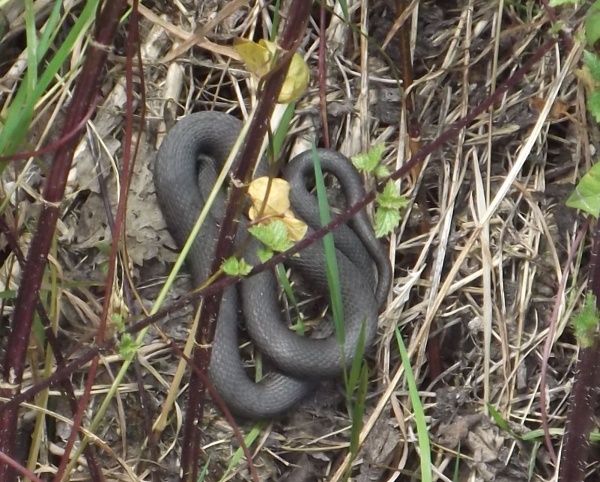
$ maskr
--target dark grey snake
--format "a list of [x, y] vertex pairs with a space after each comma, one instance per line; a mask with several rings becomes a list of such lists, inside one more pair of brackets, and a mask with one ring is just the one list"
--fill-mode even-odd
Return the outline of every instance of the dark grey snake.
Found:
[[[210, 376], [216, 388], [231, 410], [241, 416], [254, 419], [269, 418], [284, 412], [309, 394], [318, 381], [337, 376], [353, 362], [363, 322], [365, 326], [365, 345], [367, 350], [372, 344], [376, 335], [378, 310], [386, 298], [391, 280], [391, 268], [364, 210], [354, 217], [349, 226], [343, 226], [335, 230], [334, 237], [343, 305], [345, 337], [343, 348], [334, 335], [324, 339], [313, 339], [300, 336], [287, 328], [279, 307], [277, 282], [274, 273], [267, 271], [243, 280], [238, 288], [230, 287], [225, 290], [221, 304], [210, 368]], [[205, 112], [185, 116], [169, 131], [159, 150], [154, 175], [157, 197], [169, 230], [178, 245], [183, 246], [203, 207], [207, 196], [241, 129], [241, 121], [229, 115], [215, 112]], [[291, 185], [290, 199], [296, 215], [309, 225], [309, 234], [321, 226], [315, 197], [307, 191], [306, 182], [314, 171], [311, 150], [293, 158], [285, 169], [284, 176]], [[225, 193], [220, 193], [188, 255], [187, 262], [194, 286], [200, 286], [208, 277], [218, 235], [218, 226], [224, 213]], [[348, 204], [353, 204], [365, 194], [359, 174], [344, 156], [332, 150], [317, 150], [322, 169], [335, 175], [339, 180]], [[302, 276], [318, 294], [328, 294], [323, 243], [319, 240], [286, 263]], [[250, 338], [275, 369], [257, 384], [246, 373], [238, 348], [238, 316], [240, 304]], [[257, 242], [251, 241], [243, 256], [250, 264], [259, 264], [256, 255]], [[238, 239], [246, 237], [245, 223], [241, 223]]]

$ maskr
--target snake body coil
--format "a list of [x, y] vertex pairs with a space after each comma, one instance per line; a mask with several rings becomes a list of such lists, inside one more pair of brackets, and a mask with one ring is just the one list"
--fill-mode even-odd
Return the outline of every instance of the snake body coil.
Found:
[[[383, 303], [390, 286], [391, 270], [388, 260], [375, 237], [365, 211], [357, 214], [350, 223], [335, 230], [334, 234], [345, 325], [345, 340], [343, 347], [334, 336], [323, 339], [313, 339], [300, 336], [288, 329], [279, 309], [277, 283], [273, 272], [267, 271], [243, 280], [239, 288], [231, 287], [225, 289], [221, 303], [210, 367], [211, 379], [221, 396], [233, 412], [244, 417], [256, 419], [273, 417], [284, 412], [308, 395], [318, 381], [338, 376], [354, 359], [363, 323], [365, 327], [365, 350], [371, 346], [376, 334], [378, 309]], [[185, 243], [205, 203], [206, 198], [241, 129], [241, 122], [232, 116], [215, 112], [205, 112], [185, 116], [169, 131], [159, 151], [154, 174], [157, 198], [171, 234], [180, 248]], [[225, 204], [225, 194], [221, 193], [193, 244], [186, 260], [194, 286], [199, 286], [208, 278]], [[307, 191], [306, 180], [313, 172], [311, 151], [307, 151], [291, 160], [283, 174], [291, 186], [290, 200], [295, 214], [309, 225], [309, 234], [320, 227], [316, 198]], [[323, 242], [318, 241], [285, 263], [308, 281], [317, 294], [328, 293]], [[353, 204], [364, 195], [361, 179], [357, 172], [345, 157], [335, 151], [317, 150], [322, 169], [335, 175], [340, 182], [348, 204]], [[241, 308], [251, 340], [268, 359], [275, 370], [259, 383], [255, 383], [246, 373], [238, 348], [238, 313]], [[256, 242], [251, 242], [243, 255], [250, 264], [257, 264]], [[245, 238], [245, 228], [242, 222], [238, 237]]]

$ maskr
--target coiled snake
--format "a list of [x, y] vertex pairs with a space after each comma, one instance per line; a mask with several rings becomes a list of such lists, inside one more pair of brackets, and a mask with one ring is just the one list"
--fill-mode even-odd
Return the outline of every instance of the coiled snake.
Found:
[[[345, 338], [343, 348], [334, 335], [324, 339], [314, 339], [300, 336], [287, 328], [279, 307], [277, 282], [274, 273], [268, 271], [244, 279], [239, 286], [226, 288], [221, 303], [210, 367], [210, 376], [219, 393], [233, 412], [244, 417], [256, 419], [273, 417], [284, 412], [309, 394], [319, 380], [335, 377], [354, 359], [363, 322], [365, 326], [365, 350], [371, 346], [376, 336], [378, 311], [388, 293], [391, 280], [391, 266], [374, 234], [366, 213], [362, 210], [350, 223], [335, 230], [334, 237], [343, 305]], [[232, 116], [216, 112], [203, 112], [185, 116], [169, 131], [159, 150], [154, 175], [157, 197], [168, 228], [178, 246], [184, 246], [220, 170], [241, 130], [241, 122]], [[314, 171], [311, 150], [293, 158], [283, 172], [291, 187], [290, 200], [295, 214], [309, 225], [309, 233], [321, 226], [315, 197], [307, 191], [306, 182]], [[218, 227], [224, 212], [225, 194], [221, 192], [193, 245], [186, 261], [195, 287], [201, 285], [208, 277], [218, 235]], [[328, 294], [323, 243], [321, 239], [285, 263], [302, 276], [318, 294]], [[361, 178], [350, 162], [342, 155], [334, 151], [319, 149], [318, 153], [323, 170], [337, 176], [349, 206], [365, 195]], [[246, 373], [238, 348], [238, 314], [241, 308], [249, 336], [275, 369], [259, 383], [255, 383]], [[243, 256], [252, 264], [257, 264], [256, 243], [251, 241]], [[246, 236], [243, 222], [237, 238]]]

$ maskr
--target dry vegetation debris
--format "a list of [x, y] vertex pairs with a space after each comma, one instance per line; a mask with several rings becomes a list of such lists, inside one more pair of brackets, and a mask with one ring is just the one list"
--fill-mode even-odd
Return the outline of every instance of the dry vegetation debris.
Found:
[[[381, 316], [377, 349], [370, 353], [370, 381], [359, 452], [353, 463], [353, 480], [420, 480], [414, 419], [393, 330], [399, 327], [409, 351], [431, 435], [434, 480], [551, 480], [555, 470], [539, 434], [523, 441], [498, 427], [485, 404], [492, 404], [514, 432], [524, 436], [540, 430], [540, 373], [544, 342], [552, 335], [547, 400], [551, 428], [562, 434], [577, 348], [567, 323], [587, 278], [574, 267], [554, 333], [549, 331], [552, 309], [569, 247], [581, 221], [563, 203], [580, 170], [586, 169], [598, 137], [586, 118], [583, 88], [573, 74], [581, 51], [577, 44], [571, 52], [551, 48], [494, 106], [456, 133], [398, 185], [412, 203], [388, 245], [396, 276], [388, 307]], [[214, 109], [245, 117], [256, 100], [254, 88], [232, 47], [232, 38], [268, 38], [275, 7], [272, 3], [235, 0], [207, 2], [157, 0], [140, 6], [141, 50], [145, 65], [134, 80], [135, 112], [146, 119], [129, 188], [125, 243], [118, 284], [111, 294], [102, 290], [118, 191], [117, 167], [123, 146], [125, 98], [124, 22], [111, 56], [98, 112], [75, 156], [52, 261], [60, 274], [56, 292], [59, 326], [73, 358], [91, 342], [105, 295], [114, 297], [115, 312], [137, 314], [149, 309], [176, 254], [155, 202], [151, 170], [156, 147], [175, 118], [193, 111]], [[311, 85], [297, 105], [288, 152], [305, 148], [307, 139], [322, 142], [317, 58], [319, 36], [326, 36], [326, 83], [327, 119], [331, 145], [351, 156], [383, 141], [386, 146], [384, 161], [392, 171], [474, 109], [522, 66], [554, 34], [546, 12], [538, 2], [491, 2], [479, 0], [424, 0], [407, 4], [407, 23], [400, 24], [393, 1], [348, 1], [351, 23], [342, 20], [339, 2], [327, 14], [327, 31], [319, 32], [317, 5], [301, 49], [313, 74]], [[185, 343], [192, 310], [174, 313], [147, 336], [135, 367], [122, 383], [98, 433], [97, 451], [110, 480], [151, 480], [149, 458], [160, 464], [159, 480], [176, 478], [183, 407], [186, 402], [184, 369], [165, 342], [168, 338]], [[351, 420], [346, 411], [341, 383], [331, 383], [291, 414], [266, 425], [252, 449], [261, 480], [340, 480], [351, 463], [348, 454]], [[2, 174], [3, 196], [12, 196], [4, 215], [25, 250], [46, 168], [42, 160], [15, 163]], [[10, 27], [0, 47], [0, 104], [7, 105], [24, 68], [23, 11], [13, 4], [3, 11]], [[63, 85], [45, 98], [28, 137], [32, 149], [54, 140], [80, 59], [74, 54]], [[216, 409], [205, 415], [203, 454], [210, 460], [208, 480], [220, 480], [237, 448], [232, 431]], [[118, 351], [106, 353], [94, 383], [90, 412], [97, 410], [121, 362]], [[70, 423], [57, 421], [37, 467], [53, 471], [52, 455], [60, 454]], [[0, 274], [7, 290], [17, 288], [20, 274], [10, 254]], [[158, 443], [147, 445], [148, 426], [163, 413]], [[65, 404], [52, 392], [53, 412], [71, 418]], [[234, 481], [250, 478], [243, 459], [232, 471]], [[400, 39], [405, 34], [413, 57], [410, 74]], [[36, 14], [42, 24], [50, 8], [40, 0]], [[75, 387], [86, 384], [85, 368], [72, 377]], [[188, 285], [183, 277], [173, 291], [184, 294]], [[28, 371], [27, 385], [38, 379], [37, 369]], [[3, 303], [4, 321], [11, 313], [11, 303]], [[414, 79], [409, 89], [403, 89], [399, 80]], [[588, 471], [597, 479], [595, 462]]]

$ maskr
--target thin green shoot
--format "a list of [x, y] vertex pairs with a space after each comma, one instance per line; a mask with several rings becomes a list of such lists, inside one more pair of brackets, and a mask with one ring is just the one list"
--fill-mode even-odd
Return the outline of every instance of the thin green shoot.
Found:
[[487, 408], [492, 418], [500, 429], [501, 429], [513, 437], [519, 438], [517, 434], [512, 430], [506, 421], [502, 416], [495, 408], [492, 404], [487, 403]]
[[[362, 429], [368, 391], [369, 370], [367, 365], [363, 359], [365, 340], [366, 323], [363, 323], [358, 341], [356, 356], [353, 361], [346, 387], [346, 391], [347, 401], [352, 418], [352, 422], [350, 438], [350, 453], [353, 459], [357, 456], [359, 450], [360, 434]], [[349, 479], [352, 466], [350, 464], [345, 479]], [[354, 400], [350, 399], [353, 392], [355, 395]]]
[[527, 480], [529, 481], [536, 480], [535, 476], [536, 468], [536, 464], [538, 459], [537, 457], [540, 447], [542, 447], [542, 442], [537, 440], [534, 444], [530, 454], [529, 461], [528, 472], [528, 476]]
[[428, 482], [432, 481], [432, 476], [431, 447], [424, 410], [419, 396], [418, 389], [410, 363], [410, 359], [400, 332], [396, 326], [395, 333], [398, 347], [405, 372], [406, 381], [408, 386], [408, 390], [416, 425], [419, 450], [422, 482]]
[[339, 0], [340, 8], [341, 6], [342, 13], [346, 22], [350, 23], [350, 18], [348, 6], [346, 0]]
[[[257, 439], [267, 424], [264, 422], [257, 422], [254, 426], [249, 432], [244, 439], [244, 442], [247, 448], [250, 448]], [[219, 481], [223, 482], [229, 479], [229, 476], [232, 471], [243, 458], [244, 454], [241, 447], [236, 450], [236, 451], [231, 458], [227, 468]]]
[[[347, 402], [350, 407], [352, 400], [352, 395], [361, 381], [362, 372], [365, 365], [364, 361], [365, 336], [366, 324], [363, 322], [357, 345], [356, 355], [353, 361], [346, 383], [347, 390], [346, 391]], [[357, 400], [361, 397], [357, 394]]]
[[[346, 369], [345, 360], [343, 364], [343, 371], [346, 389], [346, 396], [350, 412], [353, 420], [351, 432], [351, 453], [353, 457], [358, 453], [360, 432], [362, 428], [362, 420], [364, 415], [368, 385], [368, 367], [364, 362], [365, 334], [366, 325], [363, 321], [356, 351], [349, 375]], [[344, 357], [345, 336], [344, 315], [340, 279], [333, 234], [329, 232], [323, 239], [325, 254], [325, 263], [336, 336]], [[312, 155], [315, 173], [315, 180], [320, 218], [321, 225], [327, 225], [331, 220], [323, 174], [316, 148], [313, 143], [312, 150]], [[354, 392], [356, 396], [353, 401], [352, 397]]]
[[199, 475], [198, 476], [198, 482], [202, 482], [207, 479], [205, 478], [207, 477], [211, 459], [210, 455], [209, 455], [206, 462], [203, 467]]
[[300, 335], [304, 336], [306, 329], [299, 308], [297, 299], [293, 291], [289, 278], [283, 265], [279, 263], [276, 268], [277, 275], [279, 282], [282, 287], [287, 298], [295, 313], [295, 318], [296, 322], [293, 326], [294, 331]]
[[60, 16], [60, 14], [63, 4], [63, 0], [57, 0], [54, 4], [46, 23], [43, 31], [38, 42], [38, 46], [37, 50], [38, 54], [37, 62], [41, 62], [43, 58], [46, 54], [50, 46], [58, 34], [60, 30], [57, 26], [64, 25], [64, 23]]
[[276, 0], [274, 7], [272, 26], [269, 38], [269, 40], [273, 42], [276, 40], [280, 22], [281, 16], [280, 17], [281, 0]]
[[461, 458], [460, 454], [461, 446], [460, 440], [459, 442], [455, 459], [453, 476], [453, 480], [458, 482], [460, 479], [460, 466]]
[[[357, 386], [356, 397], [354, 405], [350, 407], [351, 411], [352, 421], [350, 439], [350, 445], [349, 449], [352, 459], [356, 457], [360, 448], [359, 444], [366, 404], [366, 399], [368, 391], [368, 368], [366, 364], [360, 364], [359, 386]], [[351, 463], [348, 467], [343, 480], [349, 480], [353, 466]]]
[[[28, 69], [25, 74], [25, 78], [13, 100], [6, 115], [5, 122], [0, 131], [0, 154], [5, 155], [13, 154], [23, 141], [32, 121], [35, 106], [68, 58], [79, 38], [84, 35], [92, 24], [97, 10], [98, 0], [89, 0], [82, 9], [80, 15], [61, 46], [60, 46], [42, 74], [30, 91], [32, 81], [30, 77], [32, 70]], [[35, 51], [37, 61], [33, 67], [36, 71], [39, 63], [45, 53], [45, 49], [39, 48]], [[0, 164], [0, 174], [5, 166]], [[70, 70], [74, 72], [75, 68]]]
[[291, 125], [295, 110], [296, 102], [292, 102], [287, 104], [283, 113], [278, 127], [269, 140], [270, 140], [267, 150], [267, 154], [269, 161], [269, 165], [273, 165], [277, 160], [280, 154]]
[[29, 95], [33, 95], [37, 81], [38, 60], [37, 53], [37, 34], [36, 30], [34, 6], [32, 0], [25, 0], [25, 23], [26, 39], [27, 65], [27, 74], [25, 77], [25, 82], [26, 90]]
[[[344, 316], [339, 273], [333, 235], [332, 233], [328, 233], [323, 239], [325, 254], [325, 262], [327, 277], [330, 293], [330, 299], [336, 336], [343, 352], [345, 341]], [[315, 175], [315, 179], [320, 218], [320, 221], [323, 226], [327, 225], [331, 220], [323, 174], [315, 144], [312, 145], [312, 153]]]

